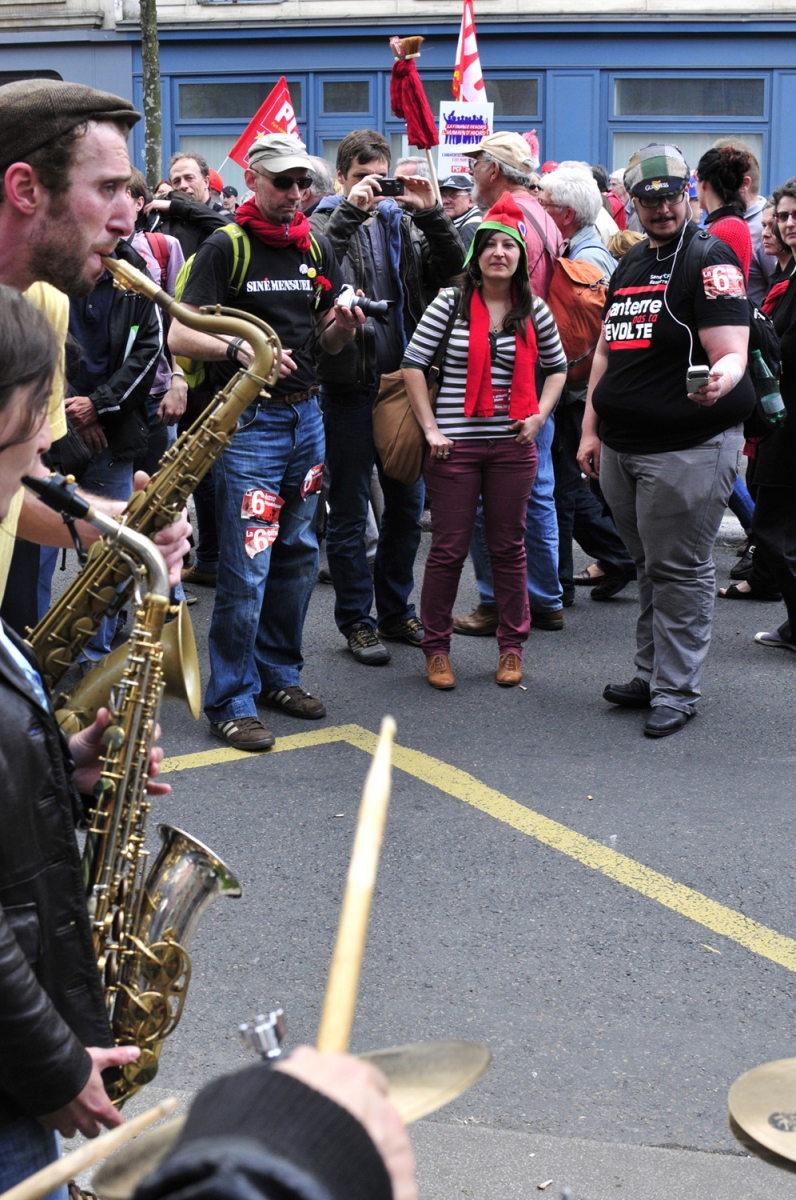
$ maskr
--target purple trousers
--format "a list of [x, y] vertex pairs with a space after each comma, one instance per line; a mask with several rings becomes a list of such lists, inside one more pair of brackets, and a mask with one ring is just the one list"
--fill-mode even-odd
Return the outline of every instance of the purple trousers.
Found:
[[526, 508], [537, 470], [537, 452], [534, 444], [522, 445], [513, 439], [456, 440], [447, 459], [438, 459], [427, 452], [423, 473], [431, 510], [432, 542], [425, 572], [421, 598], [421, 619], [425, 632], [422, 648], [426, 656], [449, 653], [453, 622], [453, 611], [462, 569], [469, 550], [479, 499], [483, 502], [485, 532], [492, 570], [495, 600], [499, 619], [497, 638], [500, 655], [513, 651], [519, 654], [530, 630], [525, 543]]

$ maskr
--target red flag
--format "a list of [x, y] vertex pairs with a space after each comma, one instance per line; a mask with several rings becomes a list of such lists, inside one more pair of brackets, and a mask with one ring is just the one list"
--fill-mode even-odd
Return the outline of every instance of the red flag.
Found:
[[486, 101], [486, 96], [477, 46], [473, 5], [473, 0], [464, 0], [462, 20], [457, 49], [452, 88], [454, 100], [471, 103]]
[[407, 122], [407, 139], [410, 145], [424, 149], [430, 149], [440, 143], [436, 124], [428, 103], [414, 60], [398, 59], [393, 63], [390, 88], [391, 107], [394, 114]]
[[246, 155], [258, 136], [273, 133], [284, 133], [299, 139], [299, 132], [286, 80], [283, 75], [274, 87], [241, 136], [229, 152], [228, 157], [243, 168], [247, 167]]

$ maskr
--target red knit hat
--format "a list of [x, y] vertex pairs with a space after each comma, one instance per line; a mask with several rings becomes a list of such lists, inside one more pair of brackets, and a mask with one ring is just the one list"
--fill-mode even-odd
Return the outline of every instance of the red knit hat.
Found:
[[467, 266], [473, 255], [476, 240], [480, 241], [479, 236], [482, 230], [493, 230], [503, 232], [514, 238], [519, 244], [527, 263], [527, 255], [525, 239], [527, 230], [525, 215], [512, 196], [511, 192], [504, 192], [492, 208], [486, 213], [482, 222], [477, 228], [475, 237], [471, 243], [463, 266]]
[[219, 174], [214, 169], [210, 168], [208, 174], [208, 180], [210, 188], [214, 191], [221, 193], [224, 187], [223, 182]]

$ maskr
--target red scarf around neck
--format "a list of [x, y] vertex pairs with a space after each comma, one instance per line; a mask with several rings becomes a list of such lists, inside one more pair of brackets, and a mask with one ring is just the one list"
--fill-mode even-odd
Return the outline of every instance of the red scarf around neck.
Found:
[[[470, 332], [468, 354], [468, 369], [464, 411], [466, 417], [490, 417], [494, 415], [494, 400], [492, 386], [492, 367], [489, 340], [489, 312], [477, 287], [472, 294], [470, 302]], [[509, 419], [521, 421], [539, 412], [535, 386], [535, 366], [538, 354], [531, 318], [526, 321], [526, 342], [518, 331], [515, 336], [515, 358], [510, 392]]]
[[300, 252], [307, 252], [310, 248], [310, 221], [300, 209], [289, 224], [276, 224], [264, 219], [254, 199], [250, 199], [239, 206], [235, 215], [235, 222], [243, 227], [248, 226], [256, 237], [267, 245], [278, 248], [294, 245]]

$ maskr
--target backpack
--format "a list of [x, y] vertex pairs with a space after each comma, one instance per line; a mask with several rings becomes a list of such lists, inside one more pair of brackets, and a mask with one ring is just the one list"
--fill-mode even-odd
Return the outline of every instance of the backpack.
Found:
[[[251, 257], [251, 243], [243, 228], [235, 223], [227, 223], [219, 228], [232, 240], [233, 258], [228, 295], [234, 298], [239, 294], [249, 268]], [[188, 388], [197, 389], [205, 379], [207, 372], [207, 365], [203, 362], [176, 355], [176, 362], [183, 370]], [[196, 254], [192, 254], [186, 261], [178, 274], [175, 285], [175, 300], [180, 301], [184, 292]], [[322, 254], [315, 237], [311, 233], [310, 256], [314, 264], [322, 265]]]
[[160, 283], [161, 289], [166, 290], [167, 275], [170, 256], [170, 248], [165, 235], [158, 232], [145, 232], [144, 236], [154, 257], [160, 267]]
[[[779, 337], [769, 316], [747, 297], [749, 312], [749, 359], [755, 349], [759, 352], [775, 379], [779, 379], [781, 372], [781, 351]], [[755, 410], [745, 422], [744, 427], [746, 437], [766, 437], [772, 432], [772, 427], [762, 408], [758, 379], [749, 366], [749, 373], [755, 391], [756, 403]], [[686, 259], [689, 263], [693, 258], [697, 258], [697, 264], [700, 275], [712, 242], [719, 239], [704, 230], [700, 230], [696, 237], [692, 239]]]
[[571, 385], [588, 380], [594, 353], [602, 331], [603, 313], [608, 290], [603, 269], [585, 260], [562, 257], [556, 260], [547, 300], [547, 304], [554, 316], [567, 360], [567, 384]]

